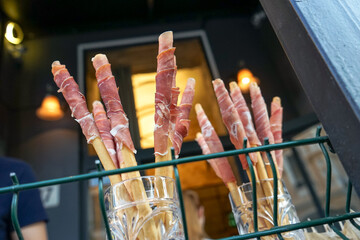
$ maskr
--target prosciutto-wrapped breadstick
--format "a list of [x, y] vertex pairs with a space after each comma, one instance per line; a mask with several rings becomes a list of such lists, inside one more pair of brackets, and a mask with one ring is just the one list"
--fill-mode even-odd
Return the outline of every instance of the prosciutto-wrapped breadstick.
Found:
[[[134, 154], [136, 151], [130, 134], [128, 120], [122, 106], [116, 85], [114, 77], [112, 74], [111, 68], [107, 58], [104, 54], [97, 54], [92, 60], [95, 70], [101, 97], [106, 106], [107, 114], [111, 123], [111, 133], [114, 137], [117, 145], [117, 149], [121, 150], [123, 160], [119, 163], [121, 168], [136, 166], [137, 164]], [[147, 199], [143, 183], [138, 179], [134, 179], [127, 187], [133, 199], [139, 201]], [[150, 239], [159, 239], [154, 221], [150, 220], [144, 227], [146, 237]], [[149, 205], [144, 203], [144, 204], [137, 205], [138, 210], [141, 217], [147, 217], [152, 211]], [[140, 177], [140, 173], [137, 171], [130, 172], [125, 175], [122, 175], [123, 179]]]
[[235, 82], [230, 82], [230, 94], [234, 105], [245, 129], [246, 135], [248, 139], [251, 146], [259, 146], [262, 144], [261, 143], [257, 135], [252, 121], [252, 117], [249, 109], [245, 100], [237, 83]]
[[[212, 159], [207, 160], [215, 172], [218, 177], [221, 178], [229, 190], [235, 203], [239, 206], [243, 202], [239, 199], [243, 196], [238, 193], [238, 191], [235, 177], [233, 173], [230, 165], [227, 158], [223, 157], [224, 158]], [[207, 137], [208, 141], [212, 142], [213, 147], [216, 141], [218, 146], [219, 145], [218, 149], [222, 148], [222, 145], [216, 133], [211, 124], [208, 120], [204, 121], [206, 116], [200, 105], [196, 106], [200, 106], [199, 111], [198, 119], [201, 118], [201, 122], [206, 124], [205, 128], [209, 128], [205, 131], [212, 132], [211, 136]], [[197, 133], [195, 141], [197, 141], [202, 150], [203, 154], [207, 154], [216, 153], [216, 150], [210, 148], [202, 133]], [[219, 140], [218, 143], [215, 139]]]
[[[252, 122], [252, 118], [249, 110], [246, 103], [236, 82], [230, 82], [230, 90], [232, 99], [243, 124], [246, 130], [245, 130], [251, 146], [252, 147], [260, 146], [261, 144], [258, 138], [254, 127]], [[268, 175], [262, 159], [261, 155], [258, 151], [256, 154], [258, 160], [256, 168], [260, 179], [264, 180], [268, 179]], [[264, 183], [268, 185], [264, 190], [266, 193], [270, 193], [269, 187], [270, 187], [269, 183]]]
[[175, 131], [170, 134], [171, 138], [174, 148], [176, 158], [180, 153], [181, 148], [183, 140], [186, 136], [187, 136], [190, 124], [190, 122], [189, 117], [193, 102], [193, 100], [195, 92], [195, 79], [193, 78], [189, 78], [182, 96], [181, 102], [179, 107], [178, 107], [180, 112], [178, 115], [176, 120]]
[[[171, 144], [169, 136], [169, 131], [171, 130], [170, 123], [170, 119], [171, 115], [170, 110], [171, 103], [175, 104], [175, 98], [177, 102], [178, 91], [175, 87], [176, 66], [174, 53], [175, 49], [173, 46], [173, 33], [170, 31], [162, 33], [159, 37], [159, 47], [157, 59], [156, 91], [155, 96], [155, 114], [154, 143], [155, 161], [158, 162], [171, 160], [171, 154], [170, 150]], [[173, 177], [173, 167], [169, 166], [155, 169], [155, 175]], [[175, 122], [176, 116], [174, 110], [173, 113], [173, 119]], [[177, 94], [177, 96], [172, 97], [172, 94]]]
[[[257, 135], [262, 143], [267, 136], [270, 144], [274, 144], [274, 137], [271, 131], [267, 108], [260, 89], [256, 83], [250, 83], [250, 93], [254, 118], [256, 129]], [[273, 178], [272, 170], [271, 169], [267, 158], [264, 152], [263, 157], [267, 166], [267, 173], [270, 178]], [[274, 160], [274, 164], [276, 165], [277, 175], [280, 176], [279, 174], [275, 155], [273, 150], [271, 153]]]
[[[224, 149], [220, 140], [213, 127], [207, 117], [203, 109], [200, 104], [196, 104], [195, 107], [196, 112], [198, 121], [201, 129], [202, 134], [198, 133], [196, 136], [196, 140], [199, 144], [202, 149], [204, 154], [208, 154], [212, 153], [223, 152]], [[217, 176], [222, 179], [224, 183], [235, 182], [236, 180], [231, 168], [226, 157], [222, 157], [222, 158], [207, 160], [213, 168]]]
[[[61, 65], [59, 61], [54, 61], [52, 64], [52, 73], [54, 77], [54, 81], [59, 88], [58, 92], [62, 93], [70, 108], [73, 116], [80, 125], [83, 133], [86, 138], [88, 143], [92, 144], [97, 154], [105, 169], [106, 170], [111, 170], [116, 168], [106, 148], [101, 139], [99, 132], [97, 128], [92, 114], [88, 111], [84, 95], [80, 92], [79, 87], [64, 65]], [[111, 175], [109, 177], [112, 184], [122, 181], [119, 175]]]
[[[200, 104], [196, 104], [195, 107], [197, 117], [202, 133], [197, 133], [195, 141], [197, 141], [202, 150], [203, 154], [207, 154], [221, 152], [225, 151], [222, 144], [211, 123], [208, 119], [203, 109]], [[226, 157], [221, 158], [213, 159], [208, 160], [209, 164], [211, 165], [215, 172], [218, 177], [221, 178], [229, 190], [233, 200], [236, 206], [240, 206], [248, 201], [245, 196], [237, 186], [235, 177], [233, 173], [230, 165]], [[264, 221], [260, 220], [260, 225], [264, 226]], [[247, 218], [251, 216], [243, 216]]]
[[[243, 140], [246, 136], [246, 134], [241, 121], [239, 117], [238, 113], [233, 104], [222, 80], [220, 79], [213, 80], [213, 84], [223, 121], [229, 133], [231, 142], [234, 144], [236, 149], [242, 149], [243, 145]], [[257, 178], [264, 179], [268, 178], [265, 168], [262, 164], [262, 160], [259, 154], [255, 153], [249, 154], [251, 159], [254, 164], [255, 173], [258, 174]], [[259, 192], [260, 197], [269, 197], [273, 196], [273, 190], [271, 185], [267, 180], [261, 186], [262, 189]], [[242, 162], [243, 168], [246, 169], [248, 177], [251, 179], [251, 175], [244, 155], [240, 155], [240, 159]], [[267, 201], [271, 204], [270, 200]], [[249, 147], [249, 141], [248, 144]]]
[[117, 159], [114, 140], [112, 135], [110, 134], [111, 128], [110, 120], [107, 117], [106, 113], [102, 104], [100, 101], [94, 101], [92, 105], [93, 105], [93, 113], [96, 125], [98, 129], [103, 142], [113, 162], [117, 169], [118, 168], [119, 168], [118, 160]]
[[[271, 131], [273, 134], [275, 143], [282, 143], [283, 139], [282, 138], [282, 129], [283, 113], [283, 109], [281, 105], [281, 99], [278, 97], [274, 97], [272, 102], [271, 105], [271, 110], [270, 125]], [[280, 149], [279, 150], [275, 150], [276, 160], [279, 172], [279, 177], [281, 178], [282, 177], [283, 165], [283, 151], [284, 150]]]
[[[243, 139], [247, 137], [242, 123], [240, 119], [237, 111], [234, 106], [233, 102], [232, 102], [223, 82], [220, 78], [213, 81], [213, 85], [215, 93], [219, 106], [223, 121], [229, 133], [230, 139], [236, 149], [243, 149]], [[246, 159], [244, 155], [239, 155], [243, 168], [247, 170], [248, 166]], [[250, 153], [251, 160], [255, 163], [257, 162], [257, 157]], [[250, 147], [249, 141], [247, 146]]]
[[[110, 120], [111, 125], [111, 129], [110, 133], [114, 136], [115, 140], [123, 154], [123, 158], [127, 161], [123, 161], [119, 164], [121, 168], [135, 166], [137, 165], [134, 155], [136, 151], [133, 144], [130, 133], [128, 119], [123, 109], [116, 85], [114, 76], [112, 74], [111, 68], [107, 58], [104, 54], [97, 54], [92, 60], [94, 67], [96, 71], [96, 76], [98, 83], [99, 91], [106, 108], [107, 114]], [[137, 170], [136, 172], [127, 173], [129, 178], [138, 177], [141, 175]]]

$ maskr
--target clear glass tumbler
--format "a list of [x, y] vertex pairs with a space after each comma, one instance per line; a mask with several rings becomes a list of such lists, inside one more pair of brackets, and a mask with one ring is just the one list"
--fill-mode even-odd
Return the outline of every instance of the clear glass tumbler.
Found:
[[[237, 192], [238, 196], [234, 197], [229, 194], [231, 204], [238, 231], [240, 235], [248, 233], [254, 232], [254, 225], [252, 193], [252, 183], [246, 183], [237, 188]], [[257, 184], [257, 203], [258, 225], [258, 231], [266, 230], [274, 227], [273, 210], [273, 197], [265, 196], [261, 186], [265, 186], [266, 182], [273, 186], [273, 179], [268, 179], [264, 180], [260, 180]], [[279, 189], [278, 194], [278, 218], [277, 222], [279, 226], [298, 223], [299, 221], [295, 208], [291, 201], [291, 197], [281, 180], [278, 184]], [[302, 229], [299, 230], [282, 233], [282, 237], [285, 239], [302, 240], [306, 238]], [[266, 237], [262, 237], [262, 239], [279, 239], [276, 235]], [[237, 200], [233, 201], [235, 197]]]
[[105, 192], [105, 205], [110, 227], [114, 240], [135, 240], [139, 239], [144, 240], [180, 240], [184, 239], [181, 211], [179, 204], [177, 192], [174, 179], [160, 176], [145, 176], [141, 177], [125, 180], [108, 188]]

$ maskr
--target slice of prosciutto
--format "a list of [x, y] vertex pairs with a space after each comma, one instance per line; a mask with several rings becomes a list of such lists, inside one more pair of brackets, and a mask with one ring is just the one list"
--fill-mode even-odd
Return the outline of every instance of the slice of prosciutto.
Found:
[[181, 101], [180, 106], [178, 107], [180, 112], [177, 117], [176, 121], [175, 130], [170, 135], [173, 145], [175, 153], [176, 158], [178, 157], [180, 153], [183, 140], [188, 134], [190, 123], [189, 117], [193, 102], [195, 91], [195, 79], [193, 78], [189, 78], [186, 85]]
[[112, 160], [117, 168], [119, 168], [119, 164], [117, 159], [114, 140], [113, 137], [110, 133], [111, 129], [111, 125], [110, 121], [107, 117], [106, 113], [102, 104], [100, 101], [94, 101], [92, 105], [93, 105], [93, 113], [96, 125], [98, 129], [103, 142]]
[[[272, 132], [271, 131], [269, 118], [267, 108], [260, 89], [256, 83], [251, 83], [250, 86], [250, 95], [252, 103], [252, 107], [254, 116], [254, 120], [257, 134], [261, 142], [263, 143], [265, 138], [268, 138], [270, 144], [274, 144], [274, 137]], [[275, 162], [276, 164], [276, 157], [274, 153], [274, 151], [271, 151], [272, 158], [273, 158]], [[266, 162], [268, 162], [268, 160], [265, 153], [264, 155], [263, 153], [263, 157]]]
[[[168, 147], [169, 131], [171, 130], [170, 121], [171, 115], [170, 111], [170, 107], [171, 103], [175, 101], [175, 96], [172, 100], [172, 94], [175, 90], [175, 84], [176, 66], [174, 53], [175, 49], [173, 46], [173, 33], [170, 31], [162, 33], [159, 37], [159, 50], [157, 58], [156, 90], [155, 97], [155, 114], [154, 143], [154, 147], [155, 155], [165, 156], [168, 152]], [[177, 116], [173, 116], [174, 122]], [[175, 114], [175, 111], [172, 112]]]
[[119, 145], [121, 150], [125, 146], [135, 153], [136, 153], [130, 133], [128, 119], [123, 109], [116, 84], [114, 76], [112, 75], [111, 66], [107, 58], [104, 54], [97, 54], [92, 60], [93, 65], [96, 71], [96, 76], [101, 96], [106, 108], [107, 114], [110, 120], [111, 126], [111, 130], [110, 132], [114, 137], [116, 141]]
[[231, 82], [230, 85], [230, 94], [234, 105], [245, 129], [246, 135], [249, 140], [250, 145], [253, 146], [260, 146], [261, 144], [257, 135], [252, 121], [252, 117], [250, 111], [244, 98], [239, 87], [236, 82]]
[[[208, 154], [212, 153], [223, 152], [224, 149], [220, 140], [213, 127], [207, 117], [205, 113], [200, 104], [196, 104], [195, 107], [196, 112], [198, 121], [201, 128], [201, 135], [199, 132], [196, 136], [196, 140], [200, 146], [204, 154]], [[224, 183], [235, 182], [236, 180], [229, 163], [226, 157], [212, 159], [208, 160], [208, 161], [214, 170], [217, 176], [221, 178]]]
[[[173, 137], [175, 133], [176, 124], [177, 120], [178, 117], [181, 112], [179, 106], [177, 106], [178, 98], [178, 97], [180, 93], [180, 89], [177, 87], [172, 87], [171, 91], [172, 91], [171, 97], [171, 101], [169, 109], [170, 111], [170, 117], [169, 134], [170, 138], [173, 144]], [[176, 154], [176, 149], [175, 152]]]
[[[283, 142], [282, 135], [282, 131], [283, 113], [283, 109], [281, 105], [281, 99], [278, 97], [274, 97], [271, 106], [270, 127], [274, 137], [274, 142], [277, 143], [281, 143]], [[283, 169], [283, 151], [284, 150], [280, 149], [279, 150], [275, 150], [276, 159], [279, 171], [280, 177], [281, 177]]]
[[61, 65], [59, 61], [54, 61], [52, 64], [52, 73], [54, 77], [54, 81], [59, 88], [58, 92], [62, 93], [70, 108], [73, 116], [80, 125], [83, 133], [87, 140], [89, 144], [96, 138], [100, 138], [100, 135], [95, 123], [93, 116], [89, 111], [87, 107], [86, 101], [84, 95], [80, 92], [78, 84], [76, 83], [74, 79], [66, 68], [65, 65]]
[[[229, 133], [231, 142], [232, 142], [236, 149], [243, 149], [243, 141], [245, 137], [246, 139], [246, 134], [244, 128], [240, 119], [237, 111], [233, 103], [230, 98], [228, 91], [227, 91], [223, 82], [220, 78], [213, 81], [213, 85], [219, 106], [223, 121]], [[245, 155], [243, 154], [239, 156], [242, 166], [244, 170], [248, 168], [248, 166]], [[253, 154], [249, 154], [251, 159], [253, 163], [257, 163], [257, 157]], [[247, 142], [248, 147], [251, 145]]]

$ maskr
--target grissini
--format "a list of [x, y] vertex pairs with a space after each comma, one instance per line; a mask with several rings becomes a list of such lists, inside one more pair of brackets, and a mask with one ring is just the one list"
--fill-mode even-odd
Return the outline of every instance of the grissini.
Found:
[[[100, 134], [96, 126], [93, 116], [87, 108], [86, 101], [84, 95], [80, 92], [79, 87], [64, 65], [63, 65], [58, 61], [54, 61], [52, 64], [52, 73], [54, 77], [54, 81], [59, 88], [58, 92], [62, 93], [70, 108], [73, 116], [78, 123], [79, 123], [83, 133], [87, 140], [88, 144], [92, 144], [105, 170], [112, 170], [116, 168], [116, 167], [109, 154], [102, 140], [101, 139]], [[121, 181], [120, 175], [112, 175], [108, 177], [110, 178], [111, 184], [115, 184]]]
[[[172, 102], [174, 105], [175, 97], [172, 98], [173, 93], [178, 95], [178, 91], [175, 87], [176, 66], [175, 55], [174, 56], [175, 49], [173, 46], [173, 33], [169, 31], [161, 34], [158, 39], [159, 45], [157, 60], [156, 88], [155, 99], [155, 111], [154, 146], [155, 162], [159, 162], [171, 160], [171, 153], [170, 149], [172, 145], [169, 136], [169, 132], [171, 128], [170, 123], [170, 107]], [[173, 166], [155, 168], [155, 175], [173, 177]], [[176, 115], [172, 117], [176, 119]]]
[[110, 121], [107, 117], [106, 113], [102, 104], [100, 101], [94, 101], [92, 105], [93, 106], [93, 110], [92, 110], [95, 122], [98, 129], [103, 142], [113, 162], [117, 169], [118, 167], [119, 169], [119, 164], [117, 158], [115, 145], [113, 137], [110, 133], [111, 129]]
[[[215, 93], [222, 117], [224, 123], [229, 133], [231, 142], [232, 142], [236, 149], [243, 149], [243, 139], [247, 137], [243, 126], [237, 111], [222, 80], [221, 79], [217, 79], [213, 81], [213, 85]], [[257, 185], [258, 193], [260, 198], [266, 197], [266, 201], [268, 204], [268, 206], [264, 206], [268, 212], [272, 213], [271, 206], [272, 201], [270, 197], [273, 196], [273, 189], [269, 181], [265, 181], [261, 182], [256, 180], [256, 183], [252, 183]], [[254, 167], [255, 173], [258, 173], [258, 178], [263, 179], [267, 179], [266, 169], [262, 165], [262, 160], [257, 153], [250, 153], [249, 155], [253, 163]], [[243, 167], [246, 171], [250, 180], [251, 178], [249, 168], [244, 155], [240, 155], [240, 159]], [[266, 221], [267, 225], [271, 225]], [[248, 148], [250, 145], [248, 141]]]
[[[257, 84], [254, 82], [250, 84], [250, 89], [251, 105], [253, 110], [254, 118], [256, 129], [257, 134], [261, 142], [264, 142], [264, 138], [268, 138], [270, 144], [274, 144], [274, 137], [271, 131], [269, 118], [267, 109], [266, 104], [261, 93], [261, 91]], [[264, 159], [267, 172], [269, 178], [273, 178], [273, 174], [270, 165], [269, 161], [265, 153], [262, 153]], [[280, 176], [279, 173], [276, 161], [276, 157], [274, 151], [270, 151], [276, 167], [277, 175]]]
[[[283, 109], [281, 105], [281, 99], [278, 97], [274, 97], [271, 106], [270, 127], [274, 137], [274, 142], [277, 143], [281, 143], [283, 142], [282, 135], [282, 131], [283, 113]], [[279, 150], [275, 150], [275, 152], [276, 160], [279, 172], [279, 177], [281, 178], [282, 177], [283, 167], [283, 151], [284, 150], [280, 149]]]
[[[115, 81], [115, 79], [112, 73], [110, 64], [107, 58], [104, 54], [97, 54], [92, 60], [95, 70], [101, 97], [105, 105], [107, 113], [111, 123], [111, 133], [114, 137], [117, 145], [117, 148], [121, 150], [122, 160], [119, 167], [123, 168], [137, 166], [137, 164], [134, 153], [136, 153], [130, 133], [128, 120], [122, 106]], [[144, 203], [137, 205], [140, 217], [144, 219], [153, 212], [146, 200], [147, 198], [144, 186], [141, 180], [139, 179], [140, 175], [139, 171], [132, 171], [122, 176], [123, 180], [132, 179], [130, 183], [126, 185], [130, 194], [135, 201], [144, 201]], [[144, 225], [144, 234], [146, 238], [153, 239], [160, 239], [153, 219], [152, 219]]]
[[183, 93], [180, 105], [178, 106], [179, 112], [176, 119], [175, 127], [174, 131], [170, 133], [171, 140], [174, 147], [175, 155], [176, 159], [178, 157], [180, 153], [183, 140], [188, 134], [190, 123], [189, 117], [191, 109], [192, 109], [193, 101], [195, 93], [195, 79], [190, 77], [187, 81], [187, 83]]

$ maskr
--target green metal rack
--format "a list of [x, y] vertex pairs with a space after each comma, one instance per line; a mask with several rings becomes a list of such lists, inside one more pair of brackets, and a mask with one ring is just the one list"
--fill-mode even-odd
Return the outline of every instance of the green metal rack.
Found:
[[[177, 165], [182, 164], [216, 158], [245, 154], [250, 168], [251, 176], [251, 181], [255, 182], [255, 176], [253, 166], [249, 157], [249, 153], [254, 152], [266, 152], [269, 160], [274, 177], [274, 189], [277, 189], [277, 176], [274, 163], [270, 153], [271, 150], [281, 149], [314, 144], [319, 144], [325, 158], [327, 169], [326, 187], [325, 216], [326, 217], [309, 221], [305, 221], [295, 224], [291, 224], [282, 226], [278, 226], [276, 221], [274, 221], [274, 227], [268, 230], [258, 231], [257, 207], [256, 206], [256, 184], [253, 185], [253, 198], [254, 232], [242, 235], [223, 238], [220, 240], [235, 240], [257, 238], [268, 235], [277, 235], [279, 239], [283, 239], [280, 233], [327, 224], [343, 239], [348, 239], [334, 225], [334, 223], [345, 220], [349, 220], [360, 231], [360, 227], [353, 219], [360, 217], [360, 212], [350, 212], [350, 207], [352, 191], [352, 185], [349, 180], [348, 187], [346, 204], [344, 214], [339, 216], [329, 216], [330, 208], [331, 172], [331, 163], [327, 149], [325, 147], [325, 143], [332, 149], [328, 136], [320, 136], [321, 127], [318, 127], [315, 138], [305, 139], [274, 144], [270, 144], [266, 138], [264, 145], [258, 147], [246, 148], [247, 139], [244, 139], [244, 148], [240, 150], [234, 150], [211, 154], [188, 157], [164, 162], [147, 164], [121, 169], [107, 171], [103, 171], [99, 160], [95, 162], [98, 170], [97, 172], [37, 182], [24, 184], [19, 184], [17, 177], [15, 173], [11, 173], [10, 176], [13, 182], [12, 186], [5, 187], [0, 189], [0, 194], [5, 193], [13, 193], [11, 208], [11, 217], [13, 226], [18, 236], [19, 240], [23, 239], [17, 216], [18, 195], [20, 191], [54, 185], [80, 181], [96, 178], [99, 178], [99, 193], [100, 207], [105, 225], [106, 233], [108, 239], [112, 239], [111, 233], [105, 210], [103, 186], [102, 178], [106, 176], [123, 173], [167, 166], [174, 166], [175, 177], [177, 188], [181, 190], [180, 177], [178, 171]], [[277, 198], [278, 192], [274, 190], [274, 204], [273, 219], [277, 219]], [[178, 191], [181, 210], [183, 216], [185, 216], [183, 202], [182, 192]], [[186, 223], [185, 217], [183, 218], [185, 238], [188, 239]]]

